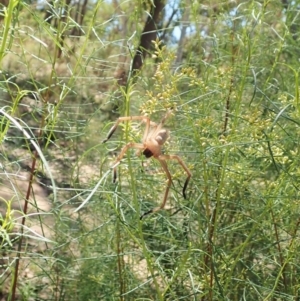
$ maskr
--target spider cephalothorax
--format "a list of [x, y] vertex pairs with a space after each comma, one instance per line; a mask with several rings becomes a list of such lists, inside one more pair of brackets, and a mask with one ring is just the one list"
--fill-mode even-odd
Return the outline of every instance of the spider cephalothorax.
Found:
[[142, 139], [142, 143], [138, 143], [130, 142], [124, 146], [117, 158], [113, 166], [114, 174], [113, 181], [115, 182], [117, 178], [117, 174], [116, 169], [120, 162], [123, 157], [129, 148], [134, 148], [138, 150], [137, 152], [138, 156], [141, 152], [147, 158], [153, 157], [159, 161], [167, 176], [168, 180], [167, 186], [162, 204], [158, 207], [151, 210], [142, 215], [141, 218], [148, 214], [158, 211], [164, 208], [167, 200], [168, 195], [172, 182], [172, 178], [167, 166], [166, 160], [176, 160], [180, 164], [187, 174], [187, 178], [183, 187], [183, 195], [186, 199], [186, 189], [191, 176], [191, 173], [185, 164], [182, 160], [178, 155], [164, 155], [162, 152], [162, 147], [168, 138], [169, 136], [169, 131], [162, 128], [171, 111], [168, 111], [164, 118], [158, 123], [152, 122], [148, 116], [137, 116], [119, 117], [116, 122], [110, 130], [108, 134], [106, 139], [102, 140], [104, 144], [112, 136], [118, 126], [119, 122], [127, 121], [140, 120], [146, 124], [145, 131]]

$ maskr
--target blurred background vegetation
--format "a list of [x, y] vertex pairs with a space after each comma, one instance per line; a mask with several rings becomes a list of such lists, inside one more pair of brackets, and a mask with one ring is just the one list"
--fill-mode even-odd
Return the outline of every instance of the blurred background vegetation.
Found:
[[[48, 1], [1, 0], [0, 79], [0, 173], [0, 300], [145, 300], [248, 300], [300, 300], [299, 184], [299, 83], [300, 1], [285, 0], [187, 1], [174, 0]], [[115, 120], [120, 116], [146, 115], [158, 123], [169, 108], [173, 112], [165, 124], [171, 135], [164, 149], [165, 154], [179, 154], [192, 173], [185, 200], [181, 193], [186, 174], [176, 162], [168, 162], [173, 181], [166, 208], [141, 220], [140, 215], [161, 203], [166, 186], [166, 177], [158, 162], [135, 155], [135, 151], [128, 151], [119, 167], [119, 181], [113, 185], [110, 168], [121, 148], [129, 141], [141, 142], [144, 126], [138, 122], [125, 122], [107, 144], [101, 143]], [[84, 202], [83, 208], [74, 211]]]

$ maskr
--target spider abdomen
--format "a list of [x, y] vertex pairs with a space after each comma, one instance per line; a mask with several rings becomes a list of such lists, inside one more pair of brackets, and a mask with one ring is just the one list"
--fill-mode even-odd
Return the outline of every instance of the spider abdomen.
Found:
[[169, 136], [169, 132], [167, 130], [163, 129], [161, 130], [160, 130], [155, 138], [155, 139], [159, 145], [163, 145], [165, 143]]

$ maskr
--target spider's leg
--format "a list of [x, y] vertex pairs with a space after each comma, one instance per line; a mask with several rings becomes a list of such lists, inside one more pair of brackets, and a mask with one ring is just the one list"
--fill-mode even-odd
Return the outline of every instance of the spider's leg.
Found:
[[180, 164], [187, 174], [187, 178], [185, 182], [183, 187], [183, 191], [182, 192], [185, 199], [187, 198], [186, 195], [186, 189], [188, 185], [190, 179], [192, 175], [190, 171], [186, 165], [178, 155], [162, 155], [158, 158], [165, 160], [175, 160]]
[[142, 140], [144, 142], [146, 139], [148, 135], [150, 129], [150, 125], [151, 121], [150, 121], [149, 117], [144, 117], [146, 118], [142, 121], [146, 123], [146, 125], [144, 133]]
[[129, 148], [134, 148], [139, 150], [143, 150], [145, 148], [143, 144], [141, 144], [137, 143], [131, 142], [127, 144], [126, 144], [121, 151], [112, 167], [110, 168], [113, 168], [113, 181], [115, 184], [117, 177], [117, 167]]
[[172, 112], [172, 110], [168, 110], [166, 114], [163, 118], [160, 123], [161, 126], [163, 126], [166, 121], [171, 114]]
[[107, 136], [102, 142], [103, 143], [107, 142], [111, 137], [117, 128], [120, 122], [127, 121], [137, 120], [141, 120], [144, 122], [146, 122], [146, 131], [147, 129], [147, 124], [148, 126], [148, 132], [149, 130], [150, 125], [150, 121], [149, 117], [145, 116], [129, 116], [127, 117], [119, 117], [108, 133]]
[[161, 164], [167, 176], [168, 180], [166, 189], [163, 201], [160, 207], [157, 207], [160, 209], [156, 210], [156, 211], [160, 210], [164, 208], [167, 201], [168, 194], [172, 183], [172, 178], [167, 166], [167, 164], [165, 160], [159, 157], [158, 160]]
[[166, 161], [163, 158], [162, 160], [160, 155], [159, 157], [156, 158], [161, 164], [167, 176], [168, 180], [166, 190], [164, 196], [163, 201], [159, 207], [154, 208], [143, 214], [140, 218], [141, 219], [145, 216], [152, 213], [156, 212], [163, 209], [165, 207], [167, 200], [169, 192], [172, 182], [172, 178], [170, 173], [168, 169]]
[[119, 118], [110, 130], [107, 135], [107, 137], [101, 142], [103, 143], [107, 142], [111, 137], [117, 128], [119, 123], [120, 123], [120, 122]]

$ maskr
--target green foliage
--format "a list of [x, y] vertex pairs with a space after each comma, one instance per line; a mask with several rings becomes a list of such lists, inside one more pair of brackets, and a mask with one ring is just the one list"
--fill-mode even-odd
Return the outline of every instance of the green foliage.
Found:
[[[146, 58], [142, 70], [123, 85], [114, 76], [118, 70], [130, 71], [130, 62], [137, 48], [151, 2], [90, 2], [85, 12], [60, 2], [48, 6], [49, 20], [44, 20], [44, 13], [26, 2], [11, 1], [5, 11], [1, 33], [0, 60], [3, 71], [0, 82], [1, 124], [1, 224], [0, 295], [7, 300], [284, 300], [299, 300], [299, 262], [299, 158], [299, 20], [298, 1], [267, 1], [229, 1], [213, 4], [209, 1], [179, 2], [177, 19], [170, 22], [163, 41], [152, 41], [153, 53]], [[179, 154], [193, 174], [187, 189], [187, 199], [183, 198], [182, 191], [186, 173], [176, 162], [167, 162], [173, 181], [165, 209], [139, 220], [142, 214], [161, 204], [166, 187], [166, 176], [157, 160], [146, 159], [129, 150], [118, 168], [118, 182], [113, 185], [110, 170], [121, 148], [130, 141], [139, 143], [143, 136], [144, 124], [135, 121], [123, 122], [113, 137], [105, 144], [100, 144], [113, 124], [106, 117], [146, 115], [157, 123], [170, 108], [173, 112], [165, 124], [171, 135], [164, 148], [165, 154]], [[181, 24], [181, 16], [189, 11], [189, 32], [184, 38], [181, 60], [176, 61], [178, 35], [169, 29]]]
[[0, 247], [1, 249], [6, 245], [12, 246], [12, 244], [9, 236], [13, 229], [14, 225], [13, 218], [14, 210], [11, 210], [11, 206], [12, 200], [7, 201], [5, 200], [1, 200], [1, 204], [2, 202], [6, 205], [4, 207], [6, 211], [4, 217], [0, 212]]

